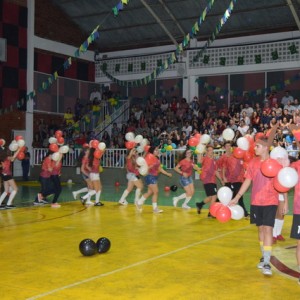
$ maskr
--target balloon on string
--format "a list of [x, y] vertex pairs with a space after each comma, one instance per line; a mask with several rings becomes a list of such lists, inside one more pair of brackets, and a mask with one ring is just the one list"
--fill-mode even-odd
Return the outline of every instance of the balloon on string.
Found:
[[84, 148], [89, 148], [89, 144], [87, 143], [85, 143], [81, 146]]
[[104, 151], [106, 148], [106, 144], [104, 142], [100, 142], [98, 145], [98, 149], [101, 151]]
[[5, 145], [6, 141], [4, 139], [0, 139], [0, 147], [3, 147]]
[[279, 182], [283, 187], [290, 188], [294, 187], [297, 184], [298, 180], [298, 175], [297, 171], [293, 168], [289, 167], [283, 167], [278, 173], [278, 180]]
[[228, 222], [231, 218], [231, 212], [228, 206], [224, 206], [222, 207], [217, 211], [216, 216], [217, 220], [222, 223], [224, 223]]
[[150, 166], [156, 163], [158, 159], [151, 153], [147, 153], [145, 157], [145, 161], [146, 160], [148, 166]]
[[97, 147], [97, 149], [95, 149], [94, 154], [93, 154], [96, 159], [100, 159], [102, 157], [103, 153], [104, 152], [100, 151]]
[[245, 151], [247, 151], [248, 150], [250, 145], [248, 140], [246, 139], [248, 138], [242, 137], [241, 137], [237, 139], [237, 146], [241, 149]]
[[129, 132], [125, 134], [125, 139], [130, 142], [134, 142], [135, 137], [134, 133], [130, 132]]
[[234, 206], [230, 206], [229, 208], [231, 212], [231, 219], [235, 220], [239, 220], [243, 218], [244, 216], [244, 212], [243, 208], [239, 205], [232, 205]]
[[224, 206], [223, 204], [219, 202], [216, 202], [212, 204], [209, 209], [210, 214], [214, 217], [216, 217], [217, 211]]
[[289, 191], [289, 188], [287, 188], [281, 185], [278, 180], [278, 177], [277, 176], [273, 178], [273, 185], [276, 191], [278, 191], [280, 193], [285, 193]]
[[90, 147], [92, 148], [96, 148], [94, 149], [98, 148], [99, 142], [98, 140], [94, 139], [90, 141]]
[[166, 149], [167, 151], [171, 151], [173, 149], [172, 146], [173, 145], [167, 145]]
[[18, 161], [19, 160], [23, 160], [25, 157], [25, 153], [23, 152], [19, 152], [17, 156]]
[[273, 148], [271, 152], [270, 151], [270, 156], [272, 159], [283, 158], [283, 159], [288, 158], [288, 153], [286, 149], [282, 147], [278, 146], [274, 148]]
[[282, 168], [281, 164], [274, 159], [270, 158], [262, 162], [261, 165], [260, 169], [264, 176], [269, 177], [275, 177]]
[[176, 186], [178, 185], [173, 185], [170, 187], [171, 191], [176, 192], [178, 187]]
[[13, 152], [16, 151], [19, 147], [16, 141], [14, 140], [10, 143], [9, 148], [9, 150]]
[[143, 148], [140, 144], [136, 149], [138, 153], [140, 153], [144, 152], [144, 146]]
[[245, 151], [238, 147], [234, 147], [233, 153], [234, 157], [241, 159], [242, 159], [245, 153]]
[[245, 151], [247, 152], [244, 152], [243, 158], [244, 162], [248, 162], [253, 158], [253, 154], [249, 151]]
[[206, 149], [206, 146], [203, 144], [199, 144], [196, 146], [196, 150], [201, 154], [205, 153]]
[[60, 149], [59, 148], [57, 144], [51, 144], [50, 143], [49, 148], [52, 152], [56, 152]]
[[148, 173], [149, 169], [148, 165], [143, 165], [138, 168], [139, 172], [142, 176], [146, 176]]
[[140, 166], [147, 165], [147, 163], [144, 157], [140, 156], [136, 159], [136, 162], [139, 167]]
[[233, 194], [232, 190], [228, 187], [226, 186], [224, 186], [220, 188], [217, 193], [217, 196], [221, 203], [225, 205], [229, 205], [227, 204], [231, 201]]
[[144, 152], [148, 153], [147, 152], [149, 151], [150, 147], [150, 145], [145, 145], [144, 148]]
[[172, 148], [172, 149], [176, 149], [177, 147], [175, 143], [173, 143], [171, 144]]
[[60, 158], [60, 153], [58, 152], [56, 152], [51, 155], [51, 159], [54, 161], [58, 161]]
[[57, 141], [58, 145], [63, 145], [65, 141], [63, 137], [62, 136], [58, 136], [60, 137], [57, 137]]
[[23, 136], [22, 135], [18, 135], [13, 139], [16, 141], [20, 140], [24, 140]]
[[140, 143], [141, 146], [145, 146], [148, 145], [148, 140], [145, 138], [144, 137]]
[[109, 239], [105, 237], [102, 237], [98, 239], [96, 243], [98, 253], [101, 254], [108, 252], [111, 246], [111, 243]]
[[227, 128], [223, 130], [222, 135], [223, 139], [227, 141], [232, 141], [235, 135], [234, 131], [230, 128]]
[[205, 145], [209, 143], [210, 141], [210, 136], [207, 134], [203, 134], [200, 139], [200, 143], [202, 144], [206, 144]]
[[57, 138], [53, 137], [50, 137], [48, 141], [50, 145], [51, 144], [57, 143]]
[[135, 140], [131, 141], [126, 141], [125, 143], [125, 147], [130, 150], [131, 149], [135, 147], [136, 143], [133, 141]]
[[25, 141], [23, 139], [19, 139], [17, 142], [17, 143], [20, 148], [24, 146], [25, 146]]
[[265, 137], [265, 135], [261, 132], [257, 132], [259, 133], [256, 133], [255, 137], [255, 141], [257, 141], [257, 140]]
[[55, 133], [55, 137], [58, 138], [63, 136], [63, 132], [61, 130], [57, 130]]
[[79, 249], [82, 255], [85, 256], [91, 256], [97, 253], [97, 246], [95, 242], [91, 239], [85, 239], [81, 241], [79, 245]]
[[189, 146], [197, 146], [198, 142], [198, 141], [195, 137], [191, 137], [188, 141]]
[[64, 145], [60, 147], [59, 152], [63, 154], [65, 154], [69, 152], [69, 146], [68, 145]]
[[164, 189], [165, 192], [169, 192], [170, 191], [170, 187], [169, 186], [165, 186]]
[[143, 136], [141, 135], [137, 135], [134, 139], [135, 143], [137, 143], [137, 144], [142, 142], [143, 138]]
[[197, 133], [194, 135], [194, 139], [195, 137], [199, 144], [201, 138], [201, 134], [200, 133]]

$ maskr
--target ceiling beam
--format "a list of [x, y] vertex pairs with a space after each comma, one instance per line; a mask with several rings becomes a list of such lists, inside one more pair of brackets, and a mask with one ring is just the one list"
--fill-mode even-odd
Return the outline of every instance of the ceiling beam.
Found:
[[298, 28], [299, 31], [300, 29], [300, 21], [294, 6], [291, 0], [287, 0], [287, 3], [290, 9], [296, 23]]

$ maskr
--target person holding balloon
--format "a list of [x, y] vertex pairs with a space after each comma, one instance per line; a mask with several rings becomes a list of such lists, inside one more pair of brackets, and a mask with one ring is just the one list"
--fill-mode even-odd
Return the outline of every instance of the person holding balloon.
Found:
[[[11, 157], [6, 151], [2, 153], [1, 152], [2, 156], [0, 159], [0, 165], [2, 168], [2, 178], [4, 186], [4, 192], [1, 194], [0, 199], [0, 209], [12, 209], [17, 207], [13, 205], [13, 201], [17, 193], [18, 189], [15, 181], [12, 176], [11, 164], [17, 157], [21, 149], [20, 146]], [[1, 206], [4, 200], [9, 193], [10, 193], [7, 203], [5, 206]]]
[[51, 174], [50, 178], [53, 186], [54, 194], [54, 196], [52, 200], [51, 207], [56, 208], [62, 207], [61, 206], [61, 205], [57, 203], [57, 202], [62, 190], [60, 178], [62, 166], [62, 161], [63, 154], [59, 152], [54, 153], [51, 158], [52, 166]]
[[[217, 191], [216, 176], [223, 185], [223, 181], [218, 170], [216, 160], [215, 162], [213, 150], [214, 150], [213, 145], [207, 145], [206, 156], [203, 156], [202, 153], [198, 154], [198, 163], [202, 164], [202, 171], [200, 175], [200, 179], [202, 180], [206, 194], [206, 198], [201, 202], [197, 202], [196, 205], [198, 214], [200, 214], [202, 209], [205, 204], [210, 203], [210, 205], [214, 204], [217, 199]], [[208, 217], [212, 217], [210, 213], [208, 213]]]
[[273, 178], [264, 175], [261, 169], [261, 165], [269, 158], [269, 149], [272, 143], [278, 124], [276, 124], [271, 130], [268, 137], [264, 136], [255, 140], [255, 153], [257, 156], [250, 161], [245, 174], [245, 179], [241, 187], [235, 197], [229, 202], [229, 206], [236, 205], [240, 199], [250, 186], [252, 182], [250, 217], [250, 224], [256, 224], [258, 229], [258, 233], [260, 248], [262, 253], [262, 257], [257, 267], [262, 270], [263, 275], [271, 276], [272, 272], [270, 262], [273, 240], [273, 230], [278, 203], [278, 193], [273, 184]]
[[174, 170], [181, 175], [180, 178], [180, 183], [183, 187], [185, 191], [186, 192], [176, 197], [173, 197], [173, 205], [176, 207], [179, 200], [181, 200], [185, 199], [182, 205], [183, 210], [184, 209], [189, 209], [191, 208], [188, 204], [194, 194], [195, 191], [192, 176], [193, 169], [200, 171], [201, 169], [195, 164], [194, 163], [192, 159], [192, 151], [189, 149], [187, 149], [183, 152], [182, 157], [183, 157], [175, 167]]
[[160, 209], [159, 209], [157, 204], [158, 198], [158, 184], [157, 182], [159, 173], [161, 173], [169, 177], [172, 177], [172, 174], [164, 170], [162, 166], [158, 157], [159, 153], [159, 148], [157, 147], [151, 146], [148, 151], [147, 155], [145, 157], [148, 167], [148, 173], [145, 177], [145, 182], [148, 187], [148, 188], [147, 192], [140, 197], [136, 203], [136, 207], [140, 210], [142, 209], [142, 206], [148, 197], [152, 195], [152, 200], [153, 212], [156, 213], [161, 213], [164, 211]]
[[[135, 204], [139, 198], [140, 195], [143, 188], [143, 183], [139, 176], [139, 172], [138, 167], [136, 161], [139, 157], [138, 153], [136, 148], [132, 148], [129, 152], [129, 153], [126, 159], [126, 163], [127, 173], [126, 177], [128, 181], [127, 187], [123, 193], [119, 201], [120, 205], [128, 205], [126, 198], [133, 189], [135, 187], [136, 187], [135, 196], [135, 202], [134, 200]], [[145, 159], [143, 158], [141, 157], [141, 159]]]

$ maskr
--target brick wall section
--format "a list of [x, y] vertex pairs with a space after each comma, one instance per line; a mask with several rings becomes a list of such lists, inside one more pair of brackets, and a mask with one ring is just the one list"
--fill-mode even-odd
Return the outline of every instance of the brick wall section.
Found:
[[77, 25], [73, 23], [65, 13], [58, 8], [53, 5], [50, 0], [36, 0], [35, 3], [35, 33], [37, 36], [55, 41], [60, 42], [78, 47], [88, 36], [90, 33], [83, 34]]

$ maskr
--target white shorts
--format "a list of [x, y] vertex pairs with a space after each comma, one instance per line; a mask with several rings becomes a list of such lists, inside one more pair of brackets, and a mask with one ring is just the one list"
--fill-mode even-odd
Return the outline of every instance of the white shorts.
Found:
[[91, 181], [96, 181], [100, 180], [100, 176], [99, 173], [91, 173], [90, 172], [89, 177]]
[[136, 175], [136, 174], [129, 172], [128, 172], [126, 176], [127, 180], [130, 181], [137, 181], [138, 179]]

